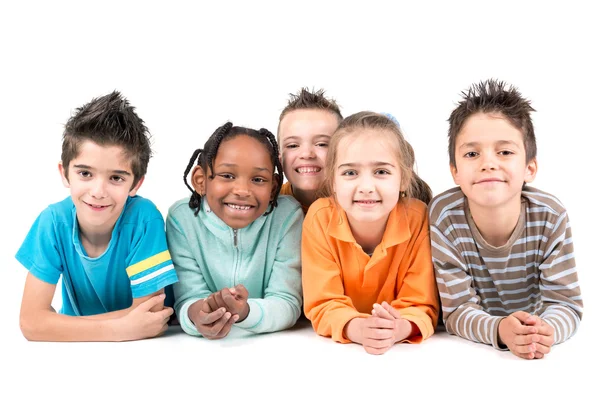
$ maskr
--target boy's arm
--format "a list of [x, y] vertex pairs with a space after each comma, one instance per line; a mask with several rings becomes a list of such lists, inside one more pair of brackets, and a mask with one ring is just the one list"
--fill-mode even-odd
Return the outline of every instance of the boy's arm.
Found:
[[168, 214], [166, 221], [166, 233], [168, 245], [179, 281], [173, 285], [173, 289], [175, 298], [175, 311], [182, 329], [188, 334], [194, 336], [201, 336], [188, 314], [190, 307], [201, 299], [205, 299], [212, 293], [202, 273], [202, 271], [191, 249], [192, 247], [182, 229], [173, 215]]
[[[302, 233], [302, 281], [304, 292], [304, 309], [307, 317], [312, 323], [315, 330], [319, 335], [332, 337], [335, 341], [343, 343], [350, 343], [349, 338], [344, 335], [344, 328], [354, 318], [367, 318], [371, 315], [358, 312], [353, 305], [352, 301], [345, 293], [340, 267], [336, 262], [333, 255], [327, 245], [325, 227], [320, 226], [316, 220], [305, 220]], [[308, 218], [312, 217], [309, 212]]]
[[543, 261], [539, 267], [540, 273], [540, 281], [541, 299], [543, 304], [540, 317], [554, 328], [554, 336], [555, 344], [561, 343], [571, 337], [577, 329], [582, 318], [583, 308], [581, 293], [576, 268], [570, 225], [566, 211], [558, 219], [548, 240], [548, 246], [545, 252]]
[[[132, 310], [146, 301], [156, 296], [158, 296], [164, 293], [164, 289], [160, 289], [160, 290], [152, 294], [138, 298], [133, 298], [132, 303], [130, 307], [124, 309], [101, 314], [82, 316], [81, 318], [87, 319], [100, 320], [119, 318], [125, 316]], [[164, 309], [164, 302], [160, 302], [160, 303], [154, 306], [149, 310], [152, 312], [156, 312], [160, 311]]]
[[102, 318], [98, 316], [91, 318], [68, 316], [56, 313], [50, 305], [57, 285], [47, 283], [28, 273], [26, 280], [21, 307], [20, 324], [23, 335], [29, 340], [36, 341], [121, 341], [148, 338], [161, 334], [167, 327], [166, 323], [173, 310], [169, 308], [156, 313], [149, 311], [154, 307], [162, 307], [164, 296], [156, 296], [145, 302], [136, 308], [135, 312], [119, 317], [115, 315], [111, 318]]
[[[439, 311], [436, 285], [432, 263], [430, 238], [428, 234], [423, 234], [417, 239], [410, 255], [410, 266], [402, 281], [397, 283], [399, 290], [397, 297], [390, 305], [399, 311], [400, 316], [414, 324], [418, 329], [417, 335], [407, 337], [404, 341], [412, 343], [419, 343], [433, 334]], [[426, 232], [429, 226], [425, 225]]]
[[300, 253], [303, 213], [299, 206], [294, 211], [283, 224], [283, 233], [277, 245], [277, 251], [271, 274], [264, 293], [264, 298], [248, 298], [249, 313], [245, 319], [235, 324], [235, 326], [254, 333], [262, 333], [278, 331], [292, 327], [296, 322], [301, 314], [302, 298], [302, 283]]
[[468, 272], [468, 268], [458, 249], [451, 242], [435, 225], [431, 223], [430, 227], [432, 256], [437, 284], [441, 300], [444, 323], [448, 332], [469, 340], [493, 345], [496, 349], [504, 349], [499, 341], [498, 328], [503, 317], [492, 316], [483, 310], [480, 304], [481, 300], [472, 286], [472, 278]]

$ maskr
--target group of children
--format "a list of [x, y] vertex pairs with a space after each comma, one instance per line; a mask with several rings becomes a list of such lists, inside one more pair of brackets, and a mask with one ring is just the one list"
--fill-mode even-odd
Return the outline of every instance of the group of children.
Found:
[[[28, 269], [19, 322], [26, 339], [48, 341], [122, 341], [156, 337], [176, 320], [187, 334], [213, 339], [226, 337], [233, 326], [258, 334], [291, 328], [304, 312], [317, 333], [342, 343], [360, 343], [368, 353], [383, 354], [398, 342], [419, 343], [433, 334], [439, 322], [451, 334], [507, 350], [524, 359], [544, 358], [553, 345], [571, 338], [581, 321], [583, 305], [576, 272], [570, 225], [564, 206], [553, 196], [529, 186], [537, 173], [536, 144], [529, 103], [513, 86], [489, 79], [467, 89], [449, 119], [449, 167], [457, 187], [433, 197], [430, 187], [414, 172], [415, 154], [392, 115], [364, 111], [343, 118], [338, 105], [321, 91], [299, 90], [281, 113], [276, 137], [266, 129], [256, 130], [227, 123], [219, 127], [191, 157], [182, 177], [192, 195], [172, 204], [165, 221], [152, 202], [137, 195], [151, 155], [148, 130], [131, 105], [117, 91], [79, 107], [65, 126], [59, 172], [71, 196], [46, 208], [36, 220], [15, 257]], [[57, 313], [51, 305], [57, 282], [62, 275], [62, 307]]]

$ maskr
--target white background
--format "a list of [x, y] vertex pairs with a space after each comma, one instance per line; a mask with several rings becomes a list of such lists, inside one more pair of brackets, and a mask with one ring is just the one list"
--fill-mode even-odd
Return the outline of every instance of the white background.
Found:
[[[2, 195], [1, 263], [4, 288], [0, 349], [4, 373], [0, 375], [1, 398], [19, 398], [35, 396], [71, 398], [141, 397], [242, 398], [360, 398], [430, 398], [555, 398], [575, 392], [582, 398], [592, 398], [591, 371], [597, 362], [598, 288], [597, 200], [591, 195], [598, 182], [599, 42], [598, 14], [588, 2], [447, 2], [322, 2], [207, 2], [203, 5], [180, 2], [2, 2], [0, 9], [0, 108]], [[47, 205], [68, 196], [57, 171], [62, 130], [73, 109], [116, 88], [131, 101], [152, 132], [154, 154], [140, 195], [153, 199], [165, 217], [171, 203], [188, 194], [181, 177], [191, 154], [219, 126], [229, 119], [236, 125], [276, 130], [279, 114], [290, 94], [305, 86], [324, 89], [340, 103], [344, 117], [362, 109], [394, 113], [415, 150], [419, 172], [436, 194], [452, 186], [446, 149], [447, 119], [461, 92], [474, 82], [491, 77], [511, 82], [532, 100], [539, 155], [539, 173], [533, 185], [557, 195], [570, 212], [585, 310], [582, 326], [574, 338], [555, 348], [545, 360], [530, 362], [441, 333], [419, 346], [399, 345], [382, 357], [369, 356], [358, 345], [341, 345], [315, 335], [305, 323], [289, 332], [212, 342], [173, 331], [163, 338], [133, 343], [61, 344], [27, 342], [20, 333], [17, 315], [26, 271], [13, 257], [34, 219]]]

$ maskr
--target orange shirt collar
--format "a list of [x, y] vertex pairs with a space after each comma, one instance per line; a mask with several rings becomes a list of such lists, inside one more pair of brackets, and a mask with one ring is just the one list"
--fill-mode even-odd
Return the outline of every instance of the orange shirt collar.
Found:
[[[400, 244], [410, 239], [411, 235], [409, 227], [409, 223], [405, 206], [403, 202], [398, 202], [397, 206], [392, 209], [389, 216], [382, 241], [382, 248], [388, 248]], [[332, 199], [329, 200], [333, 211], [327, 230], [328, 235], [345, 242], [356, 243], [355, 239], [350, 228], [345, 211]]]

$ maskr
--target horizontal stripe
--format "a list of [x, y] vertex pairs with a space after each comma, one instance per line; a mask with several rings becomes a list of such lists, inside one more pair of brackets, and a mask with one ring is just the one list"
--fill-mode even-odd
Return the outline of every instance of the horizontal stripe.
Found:
[[171, 259], [170, 252], [166, 250], [146, 259], [130, 266], [126, 270], [129, 277], [131, 277], [137, 274], [160, 264], [166, 261]]
[[132, 280], [131, 283], [132, 286], [138, 285], [150, 280], [171, 270], [174, 270], [173, 264], [169, 262], [169, 264], [165, 266], [150, 274], [144, 276], [138, 279]]

